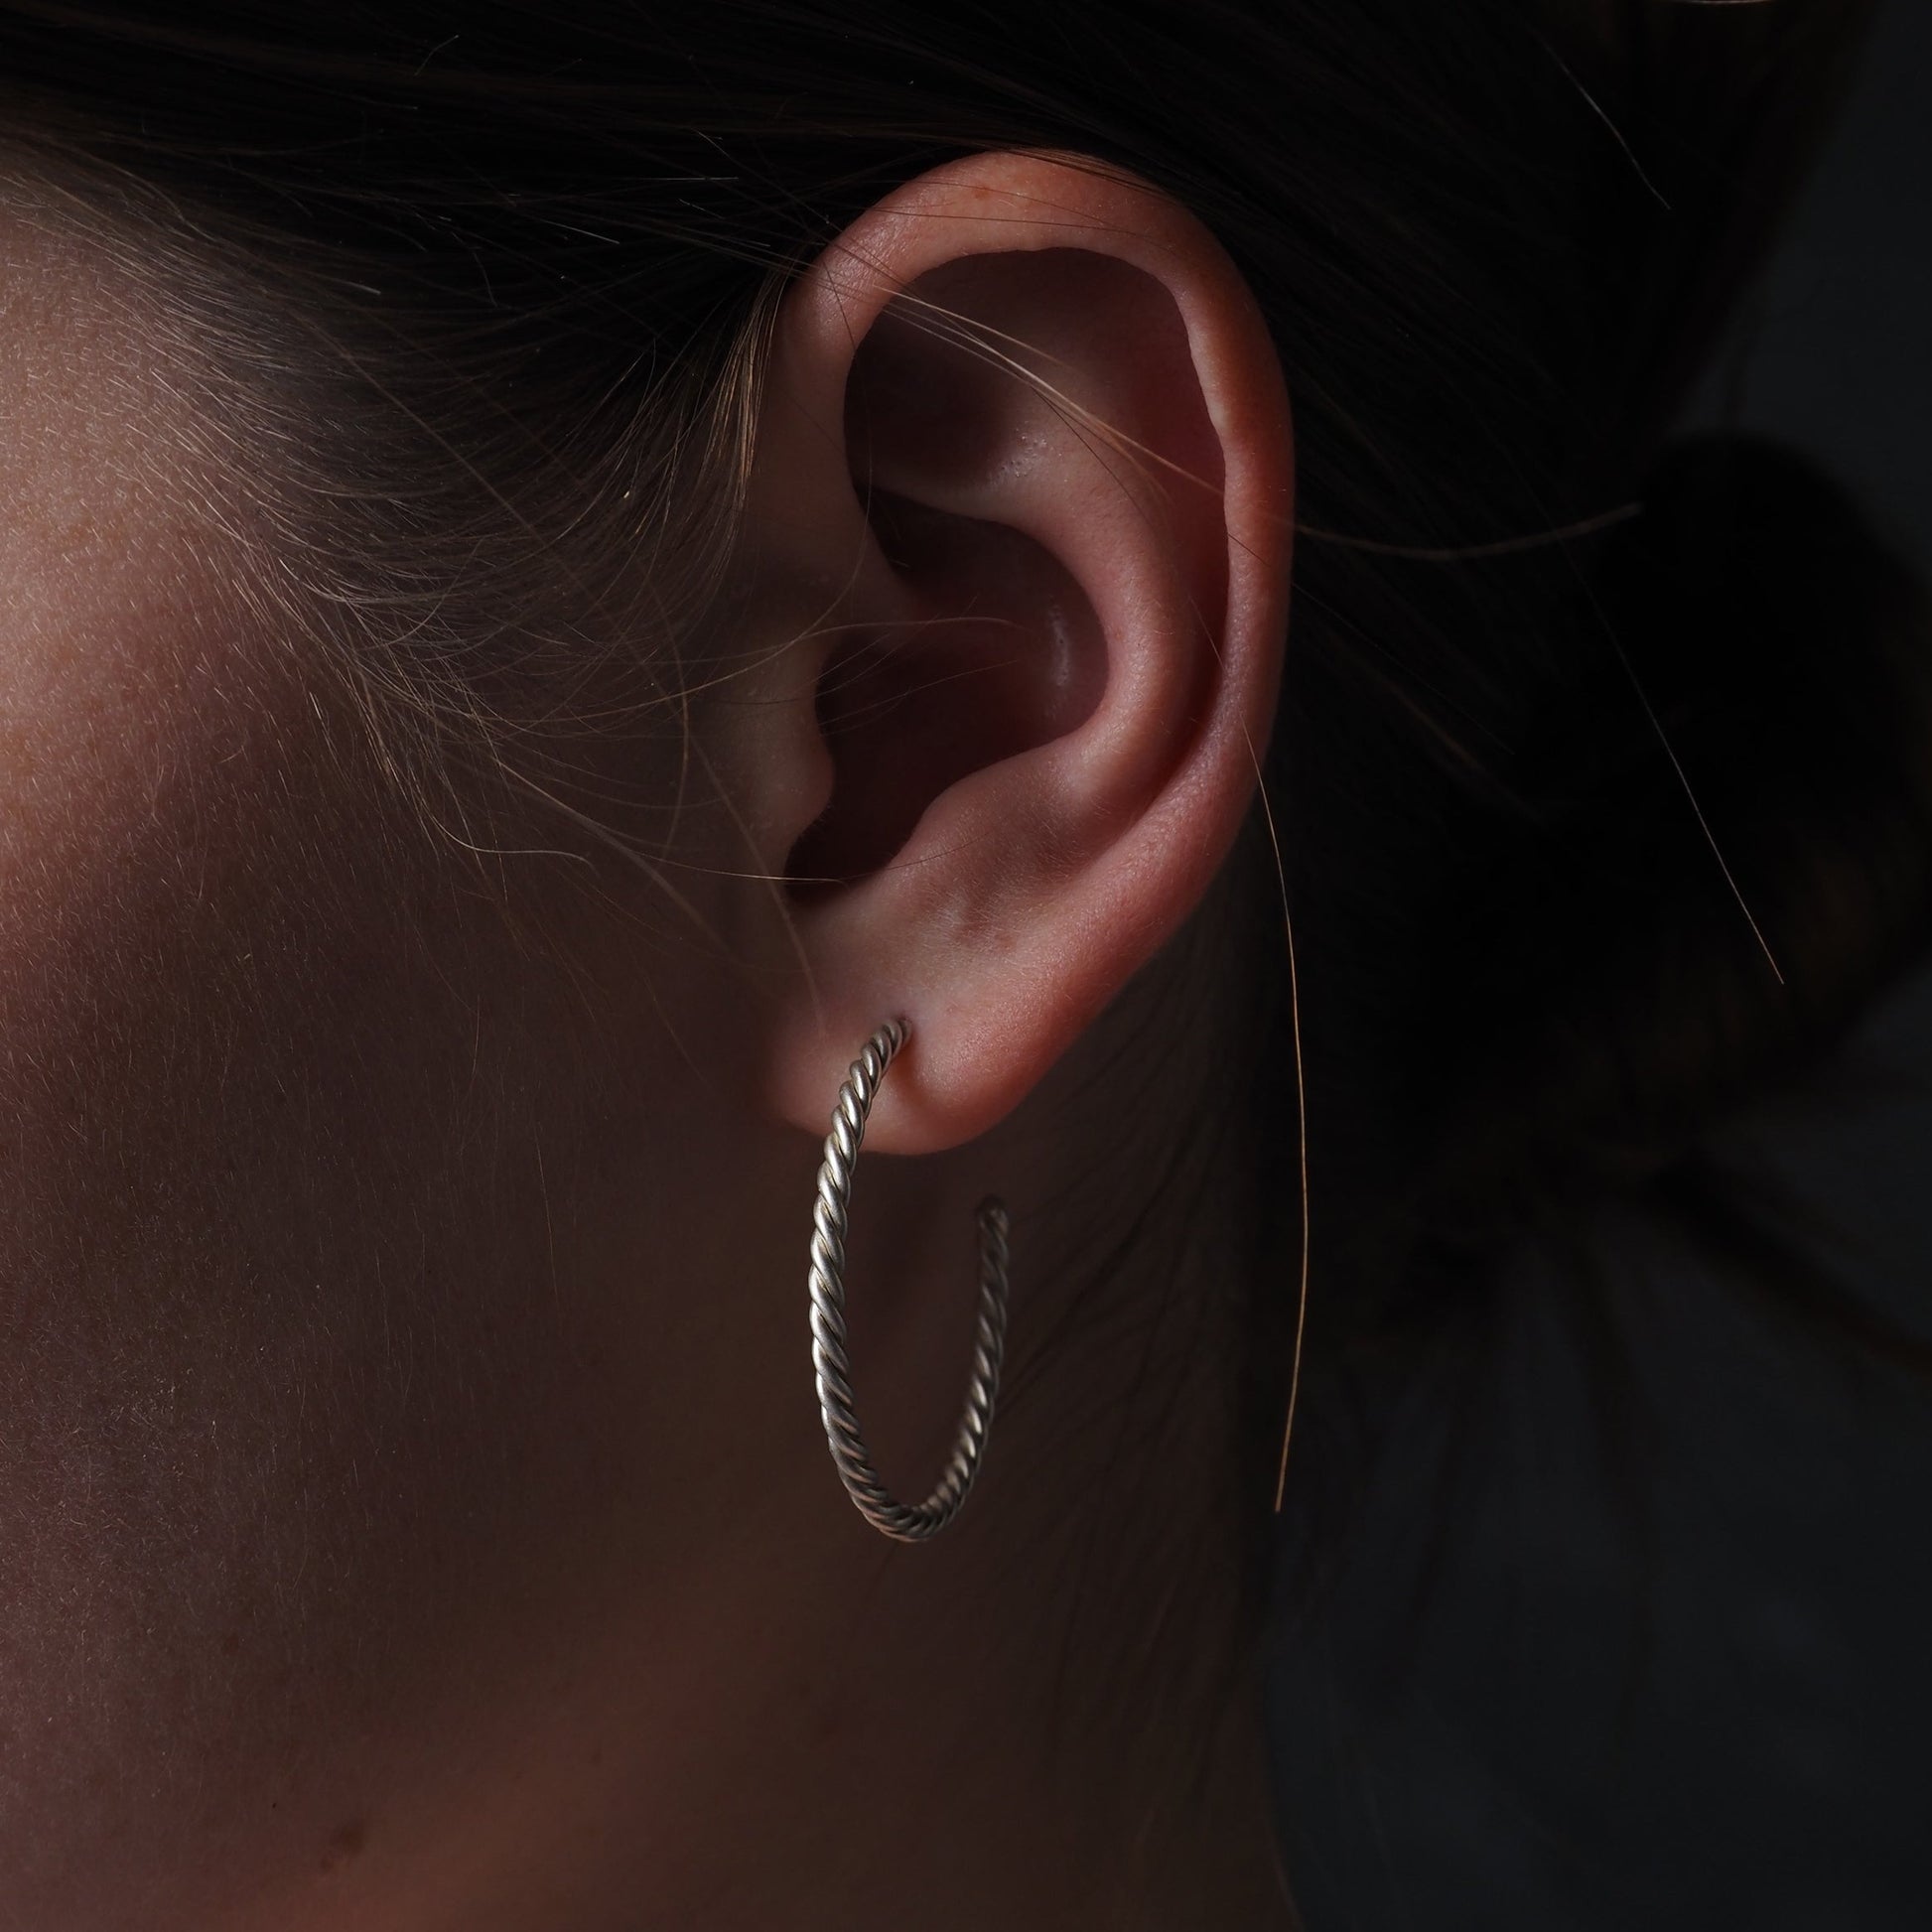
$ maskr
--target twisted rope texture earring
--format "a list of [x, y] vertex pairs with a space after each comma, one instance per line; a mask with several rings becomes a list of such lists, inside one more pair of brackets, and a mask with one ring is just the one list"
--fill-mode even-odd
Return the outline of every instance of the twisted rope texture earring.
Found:
[[989, 1196], [976, 1214], [979, 1243], [979, 1298], [976, 1339], [963, 1412], [951, 1456], [934, 1489], [921, 1504], [905, 1504], [887, 1490], [874, 1465], [857, 1419], [846, 1343], [845, 1238], [853, 1173], [871, 1106], [888, 1066], [909, 1037], [910, 1024], [901, 1018], [887, 1021], [869, 1039], [840, 1089], [817, 1180], [809, 1277], [813, 1364], [820, 1412], [833, 1461], [851, 1500], [868, 1522], [892, 1539], [908, 1542], [926, 1541], [948, 1525], [962, 1507], [978, 1473], [993, 1416], [1004, 1349], [1009, 1291], [1009, 1215], [1003, 1201]]

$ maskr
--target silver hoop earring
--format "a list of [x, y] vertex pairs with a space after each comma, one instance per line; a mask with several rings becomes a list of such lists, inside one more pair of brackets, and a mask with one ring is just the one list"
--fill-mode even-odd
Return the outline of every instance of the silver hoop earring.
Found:
[[866, 1519], [887, 1536], [906, 1543], [928, 1539], [947, 1526], [965, 1502], [978, 1472], [993, 1415], [1004, 1348], [1009, 1289], [1008, 1212], [1002, 1200], [988, 1197], [976, 1214], [979, 1242], [979, 1308], [976, 1341], [963, 1412], [951, 1458], [927, 1500], [912, 1506], [894, 1498], [879, 1478], [857, 1422], [846, 1351], [845, 1237], [852, 1176], [868, 1114], [886, 1069], [909, 1036], [909, 1022], [890, 1019], [871, 1037], [840, 1088], [817, 1181], [809, 1278], [814, 1372], [821, 1415], [833, 1461], [851, 1500]]

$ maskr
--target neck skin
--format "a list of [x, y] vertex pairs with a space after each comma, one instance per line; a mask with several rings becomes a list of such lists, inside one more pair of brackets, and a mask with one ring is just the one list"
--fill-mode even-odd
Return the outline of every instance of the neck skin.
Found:
[[[1124, 1165], [1093, 1158], [1108, 1142], [1066, 1133], [1060, 1154], [1016, 1127], [935, 1160], [865, 1167], [852, 1219], [853, 1362], [861, 1415], [885, 1478], [897, 1494], [923, 1495], [950, 1445], [971, 1327], [971, 1207], [998, 1173], [1015, 1214], [1016, 1301], [1007, 1374], [981, 1479], [953, 1526], [921, 1546], [885, 1540], [848, 1503], [811, 1412], [774, 1484], [762, 1445], [744, 1512], [691, 1527], [674, 1573], [640, 1584], [634, 1558], [615, 1563], [598, 1619], [561, 1648], [540, 1606], [457, 1674], [473, 1687], [451, 1724], [408, 1726], [437, 1738], [436, 1802], [425, 1811], [423, 1767], [395, 1766], [416, 1823], [405, 1833], [377, 1794], [367, 1846], [312, 1897], [236, 1923], [302, 1932], [418, 1932], [443, 1925], [553, 1932], [1290, 1932], [1263, 1748], [1258, 1658], [1244, 1661], [1226, 1430], [1228, 1341], [1211, 1313], [1228, 1265], [1196, 1232], [1227, 1224], [1179, 1185], [1169, 1224], [1197, 1231], [1178, 1241], [1120, 1221]], [[789, 1225], [767, 1266], [798, 1276], [801, 1319], [771, 1339], [774, 1372], [808, 1380], [801, 1228]], [[1112, 1211], [1119, 1254], [1093, 1238]], [[1064, 1092], [1039, 1117], [1066, 1122]]]
[[[733, 1582], [665, 1630], [664, 1652], [692, 1660], [688, 1678], [639, 1682], [629, 1717], [600, 1726], [611, 1750], [628, 1755], [621, 1780], [604, 1789], [611, 1839], [636, 1838], [583, 1923], [858, 1932], [988, 1927], [1143, 1932], [1205, 1926], [1251, 1932], [1290, 1926], [1275, 1865], [1256, 1684], [1243, 1672], [1218, 1712], [1178, 1699], [1160, 1680], [1191, 1609], [1143, 1597], [1125, 1610], [1094, 1538], [1127, 1534], [1128, 1525], [1069, 1519], [1026, 1544], [1003, 1535], [999, 1505], [1016, 1503], [1022, 1442], [1007, 1442], [1015, 1481], [977, 1493], [946, 1544], [895, 1548], [858, 1521], [828, 1526], [819, 1549], [748, 1536], [733, 1563]], [[1081, 1471], [1096, 1496], [1106, 1477], [1097, 1457]], [[588, 1713], [571, 1713], [562, 1728], [580, 1739]], [[722, 1620], [713, 1607], [722, 1595], [737, 1611]], [[567, 1806], [553, 1824], [574, 1830]]]

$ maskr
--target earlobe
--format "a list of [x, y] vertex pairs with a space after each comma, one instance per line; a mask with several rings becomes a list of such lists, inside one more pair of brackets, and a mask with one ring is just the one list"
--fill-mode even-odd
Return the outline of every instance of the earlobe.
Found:
[[760, 739], [731, 759], [758, 792], [745, 816], [761, 830], [760, 865], [785, 875], [788, 932], [770, 936], [796, 960], [769, 1030], [773, 1106], [815, 1133], [849, 1060], [883, 1019], [905, 1014], [915, 1037], [873, 1116], [872, 1147], [928, 1152], [973, 1138], [1008, 1112], [1187, 916], [1224, 859], [1253, 795], [1276, 688], [1287, 611], [1293, 448], [1280, 362], [1250, 292], [1206, 229], [1160, 192], [1080, 158], [988, 153], [939, 168], [877, 206], [791, 290], [774, 342], [748, 510], [747, 538], [767, 591], [758, 621], [798, 633], [775, 661], [769, 703], [735, 708], [736, 729]]

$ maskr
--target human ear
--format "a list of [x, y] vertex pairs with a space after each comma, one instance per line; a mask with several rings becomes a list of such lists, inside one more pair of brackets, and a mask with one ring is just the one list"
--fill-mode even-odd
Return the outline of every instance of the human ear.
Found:
[[742, 807], [761, 871], [785, 878], [779, 992], [768, 1016], [769, 1100], [780, 1117], [820, 1132], [845, 1068], [882, 1020], [905, 1017], [912, 1035], [873, 1113], [869, 1147], [931, 1152], [977, 1137], [1012, 1109], [1202, 898], [1253, 799], [1277, 688], [1287, 616], [1293, 479], [1291, 418], [1279, 358], [1250, 289], [1206, 228], [1168, 195], [1085, 157], [999, 151], [946, 163], [872, 207], [788, 290], [771, 345], [746, 510], [750, 623], [784, 644], [728, 713]]

